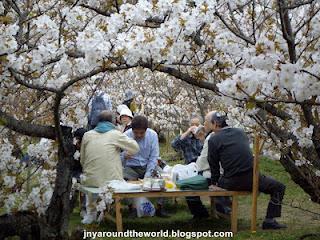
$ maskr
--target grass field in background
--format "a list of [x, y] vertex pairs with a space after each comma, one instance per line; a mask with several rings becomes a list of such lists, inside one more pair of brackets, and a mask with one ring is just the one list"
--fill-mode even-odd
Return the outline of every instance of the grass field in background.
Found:
[[[278, 161], [262, 158], [260, 164], [260, 169], [263, 174], [270, 175], [287, 185], [287, 188], [284, 200], [283, 215], [278, 221], [288, 225], [288, 229], [273, 231], [269, 230], [267, 231], [261, 230], [261, 224], [265, 215], [269, 197], [261, 193], [258, 199], [258, 223], [259, 225], [257, 233], [252, 234], [250, 231], [250, 222], [251, 200], [251, 196], [239, 197], [239, 233], [235, 235], [233, 239], [241, 240], [245, 239], [270, 240], [296, 240], [305, 234], [316, 233], [320, 233], [320, 205], [310, 201], [309, 196], [297, 185], [291, 180], [289, 175], [284, 169]], [[155, 217], [139, 218], [131, 219], [127, 218], [127, 213], [124, 209], [123, 220], [124, 230], [148, 231], [173, 230], [178, 230], [187, 232], [202, 231], [229, 231], [230, 227], [230, 222], [226, 220], [214, 219], [210, 219], [199, 221], [195, 223], [190, 221], [192, 217], [186, 205], [184, 198], [178, 198], [178, 205], [174, 204], [171, 198], [167, 201], [166, 208], [172, 217], [165, 219]], [[84, 227], [88, 231], [116, 231], [116, 225], [107, 220], [99, 224], [93, 224]], [[177, 159], [176, 155], [170, 147], [163, 144], [161, 146], [161, 155], [163, 159], [167, 160], [169, 165], [173, 165], [179, 163], [183, 161], [172, 161], [169, 159]], [[79, 210], [77, 207], [71, 216], [70, 227], [70, 232], [76, 229], [79, 225], [83, 228], [80, 222]], [[319, 240], [320, 236], [304, 238], [307, 240]], [[204, 204], [209, 208], [209, 199], [203, 198]], [[295, 208], [297, 206], [306, 210]]]

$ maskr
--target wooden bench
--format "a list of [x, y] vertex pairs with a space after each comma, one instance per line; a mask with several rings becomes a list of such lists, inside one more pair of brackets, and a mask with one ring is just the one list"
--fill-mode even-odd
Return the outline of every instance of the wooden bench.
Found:
[[[163, 197], [171, 198], [192, 196], [209, 197], [211, 198], [211, 209], [214, 209], [214, 204], [213, 197], [223, 196], [227, 196], [232, 198], [231, 216], [231, 232], [236, 233], [238, 229], [238, 196], [252, 195], [251, 225], [251, 231], [254, 232], [256, 231], [257, 205], [258, 186], [259, 172], [258, 166], [259, 162], [259, 157], [263, 144], [260, 144], [260, 138], [256, 136], [254, 143], [254, 155], [253, 178], [253, 183], [252, 192], [238, 191], [220, 191], [198, 190], [172, 190], [156, 192], [136, 191], [129, 191], [123, 192], [117, 191], [113, 193], [113, 197], [115, 201], [116, 219], [115, 219], [117, 230], [118, 232], [122, 232], [123, 228], [121, 208], [121, 199], [145, 197], [150, 198], [165, 198]], [[79, 190], [88, 194], [99, 193], [98, 188], [91, 188], [83, 187]]]

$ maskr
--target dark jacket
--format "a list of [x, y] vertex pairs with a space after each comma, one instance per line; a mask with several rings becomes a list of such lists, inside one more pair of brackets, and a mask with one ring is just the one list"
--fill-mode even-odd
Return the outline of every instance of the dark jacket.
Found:
[[223, 177], [228, 178], [244, 173], [252, 169], [253, 163], [253, 156], [250, 148], [249, 141], [248, 137], [242, 129], [226, 127], [211, 136], [208, 143], [208, 161], [210, 166], [211, 172], [211, 184], [217, 184], [220, 177], [220, 172], [219, 161], [224, 170]]

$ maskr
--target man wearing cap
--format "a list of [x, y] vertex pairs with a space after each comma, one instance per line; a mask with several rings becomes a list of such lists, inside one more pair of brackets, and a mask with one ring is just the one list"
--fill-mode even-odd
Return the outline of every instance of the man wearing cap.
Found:
[[88, 107], [89, 112], [88, 119], [88, 130], [95, 128], [98, 122], [98, 118], [100, 113], [105, 110], [110, 111], [112, 110], [112, 101], [108, 94], [107, 93], [100, 90], [98, 90], [92, 97], [89, 102]]
[[125, 91], [125, 95], [123, 103], [124, 105], [128, 106], [129, 110], [130, 109], [133, 114], [134, 115], [137, 111], [137, 106], [135, 102], [135, 94], [132, 90], [128, 89]]
[[[212, 125], [212, 130], [215, 134], [210, 137], [208, 144], [208, 160], [211, 171], [211, 177], [209, 189], [213, 191], [224, 189], [236, 191], [252, 191], [253, 169], [253, 156], [251, 151], [248, 137], [242, 129], [229, 127], [226, 122], [227, 117], [225, 113], [214, 112], [210, 117]], [[271, 198], [267, 209], [267, 213], [264, 221], [262, 225], [262, 229], [276, 229], [285, 228], [286, 226], [277, 222], [274, 218], [281, 216], [281, 205], [285, 190], [285, 185], [268, 176], [260, 175], [259, 178], [259, 191], [271, 195]], [[223, 174], [220, 174], [220, 167], [219, 162], [224, 170]]]

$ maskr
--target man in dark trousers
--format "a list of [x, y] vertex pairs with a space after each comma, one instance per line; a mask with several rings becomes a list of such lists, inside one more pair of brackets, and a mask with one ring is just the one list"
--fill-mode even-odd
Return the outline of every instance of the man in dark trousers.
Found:
[[[196, 133], [197, 128], [200, 126], [201, 121], [199, 116], [193, 115], [190, 120], [190, 126], [187, 131], [182, 134], [178, 136], [173, 140], [171, 144], [172, 148], [183, 153], [185, 164], [188, 164], [192, 162], [196, 162], [197, 159], [201, 153], [203, 146], [204, 138], [204, 134], [202, 140]], [[203, 204], [199, 196], [192, 197], [186, 197], [187, 204], [193, 216], [193, 220], [204, 219], [209, 217], [209, 213]]]
[[[252, 191], [253, 171], [253, 156], [250, 147], [248, 137], [242, 129], [229, 127], [226, 122], [227, 116], [223, 113], [216, 112], [211, 114], [212, 131], [216, 133], [210, 137], [208, 144], [208, 160], [211, 171], [211, 184], [209, 188], [211, 190], [216, 190], [220, 187], [228, 190], [241, 191]], [[268, 207], [266, 216], [262, 226], [263, 229], [277, 229], [286, 228], [286, 225], [280, 224], [274, 219], [281, 216], [281, 205], [285, 190], [285, 185], [268, 176], [260, 175], [259, 178], [259, 191], [270, 195], [271, 197]], [[220, 175], [220, 167], [219, 162], [224, 170], [223, 175]]]

